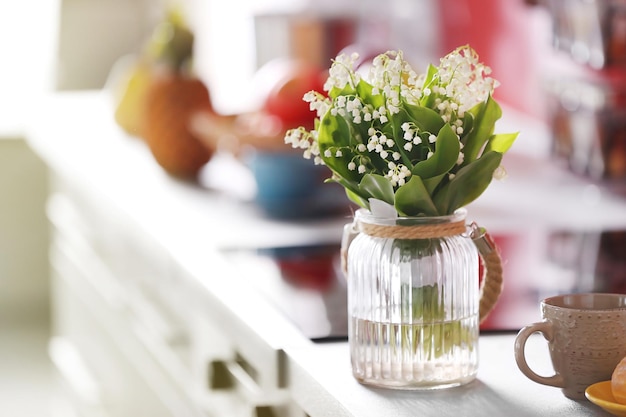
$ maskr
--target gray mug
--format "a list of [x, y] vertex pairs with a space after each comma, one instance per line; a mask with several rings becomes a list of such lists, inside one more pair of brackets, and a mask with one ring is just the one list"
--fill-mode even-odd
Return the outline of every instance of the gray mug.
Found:
[[[515, 340], [515, 356], [517, 364], [522, 373], [533, 381], [542, 384], [561, 388], [565, 396], [572, 399], [585, 399], [584, 391], [590, 384], [611, 379], [612, 373], [621, 359], [626, 356], [626, 294], [585, 293], [581, 294], [560, 295], [544, 299], [541, 303], [541, 308], [543, 321], [531, 324], [521, 329]], [[551, 360], [555, 373], [551, 376], [540, 376], [530, 368], [525, 358], [525, 347], [527, 340], [532, 333], [541, 333], [548, 342]]]

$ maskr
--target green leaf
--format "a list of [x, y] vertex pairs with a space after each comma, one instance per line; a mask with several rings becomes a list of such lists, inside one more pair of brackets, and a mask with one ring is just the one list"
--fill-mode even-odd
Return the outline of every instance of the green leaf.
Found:
[[359, 188], [357, 183], [335, 175], [331, 178], [326, 180], [325, 182], [335, 182], [341, 185], [347, 190], [351, 190], [354, 194], [359, 194]]
[[484, 152], [493, 151], [503, 153], [507, 152], [510, 148], [518, 136], [519, 132], [513, 133], [504, 133], [492, 135], [488, 142]]
[[[435, 77], [438, 72], [438, 68], [431, 64], [429, 65], [426, 76], [423, 84], [423, 88], [432, 88], [432, 85], [435, 80]], [[436, 94], [431, 94], [428, 96], [423, 96], [420, 102], [420, 105], [428, 108], [432, 108], [432, 106], [436, 98]]]
[[334, 99], [340, 96], [346, 96], [353, 95], [356, 93], [356, 89], [351, 86], [350, 84], [346, 84], [343, 88], [334, 87], [329, 91], [328, 96], [332, 99]]
[[435, 111], [427, 107], [423, 107], [406, 103], [403, 103], [403, 108], [407, 113], [412, 121], [423, 131], [433, 133], [439, 132], [445, 123], [439, 114]]
[[384, 201], [392, 205], [394, 204], [394, 194], [393, 187], [388, 179], [387, 179], [381, 175], [375, 174], [365, 174], [363, 177], [359, 185], [360, 196], [366, 195], [369, 197]]
[[472, 202], [483, 193], [490, 183], [493, 177], [493, 173], [499, 166], [503, 156], [500, 152], [491, 151], [486, 153], [480, 158], [465, 166], [459, 170], [455, 177], [439, 190], [433, 199], [435, 205], [441, 214], [451, 214], [455, 210]]
[[359, 206], [368, 210], [370, 209], [369, 201], [347, 188], [345, 190], [347, 198]]
[[[357, 183], [360, 182], [361, 175], [355, 170], [349, 170], [348, 165], [354, 156], [352, 152], [342, 148], [343, 155], [339, 157], [335, 157], [335, 151], [337, 147], [348, 146], [354, 139], [349, 125], [343, 117], [332, 115], [329, 110], [322, 118], [319, 123], [318, 140], [320, 151], [320, 155], [326, 166], [334, 172], [340, 177]], [[329, 157], [325, 156], [325, 150], [330, 150], [332, 155]]]
[[430, 195], [419, 176], [412, 176], [409, 181], [398, 189], [395, 194], [395, 207], [399, 214], [406, 216], [414, 216], [422, 214], [430, 216], [438, 215], [437, 209], [432, 200]]
[[435, 76], [438, 72], [439, 71], [437, 67], [432, 64], [429, 64], [427, 71], [426, 77], [425, 77], [423, 85], [425, 87], [430, 87], [430, 86], [433, 81]]
[[444, 178], [446, 178], [448, 174], [447, 172], [438, 175], [430, 178], [424, 179], [422, 181], [427, 190], [431, 196], [435, 194], [434, 193], [436, 189]]
[[467, 138], [472, 131], [473, 131], [474, 125], [474, 116], [470, 111], [466, 111], [462, 119], [463, 121], [463, 127], [464, 133], [460, 136], [462, 136], [462, 143], [465, 145], [467, 141], [466, 136]]
[[341, 115], [333, 115], [330, 110], [321, 117], [319, 128], [318, 142], [320, 146], [321, 151], [325, 150], [331, 147], [340, 146], [345, 146], [349, 145], [352, 139], [351, 134], [352, 134], [350, 126], [346, 120]]
[[435, 177], [448, 172], [454, 167], [458, 159], [460, 151], [460, 143], [456, 134], [452, 129], [450, 125], [445, 124], [439, 131], [435, 145], [435, 152], [431, 157], [416, 164], [411, 171], [413, 175], [417, 175], [423, 179], [427, 179]]
[[498, 103], [490, 96], [489, 96], [486, 102], [479, 103], [469, 111], [474, 115], [474, 124], [470, 133], [466, 136], [464, 150], [465, 159], [464, 160], [464, 165], [470, 164], [480, 156], [482, 150], [494, 131], [496, 121], [502, 116], [502, 111]]
[[380, 94], [374, 95], [372, 94], [373, 86], [367, 82], [361, 79], [357, 85], [357, 93], [362, 103], [366, 104], [370, 104], [377, 108], [384, 105], [384, 97]]

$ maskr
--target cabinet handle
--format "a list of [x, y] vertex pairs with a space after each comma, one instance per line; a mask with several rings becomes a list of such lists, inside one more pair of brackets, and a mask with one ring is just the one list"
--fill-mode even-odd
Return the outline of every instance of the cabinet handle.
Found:
[[209, 367], [211, 374], [208, 382], [210, 389], [215, 391], [222, 390], [226, 390], [236, 392], [238, 397], [242, 398], [256, 410], [257, 414], [270, 416], [274, 414], [273, 407], [279, 404], [286, 404], [289, 400], [288, 393], [284, 390], [275, 390], [268, 392], [262, 389], [257, 382], [256, 370], [249, 365], [238, 353], [234, 359], [228, 360], [217, 360], [210, 362]]
[[241, 391], [245, 398], [257, 398], [263, 395], [260, 388], [250, 373], [246, 370], [246, 366], [241, 361], [231, 360], [217, 360], [210, 363], [211, 374], [210, 383], [210, 389], [235, 389]]

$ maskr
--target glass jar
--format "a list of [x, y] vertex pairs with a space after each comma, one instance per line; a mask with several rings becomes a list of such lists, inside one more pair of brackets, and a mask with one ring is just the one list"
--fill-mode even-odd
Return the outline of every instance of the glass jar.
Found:
[[478, 368], [479, 306], [480, 300], [479, 273], [479, 253], [465, 226], [466, 209], [459, 209], [453, 215], [436, 217], [379, 218], [362, 209], [357, 211], [352, 228], [356, 235], [348, 245], [346, 262], [348, 289], [349, 339], [353, 373], [358, 382], [382, 387], [404, 389], [431, 389], [462, 385], [475, 379]]

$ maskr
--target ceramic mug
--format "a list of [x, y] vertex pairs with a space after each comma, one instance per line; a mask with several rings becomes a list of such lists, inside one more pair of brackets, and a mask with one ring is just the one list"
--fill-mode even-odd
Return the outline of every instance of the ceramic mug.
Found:
[[[554, 296], [540, 302], [543, 321], [531, 324], [521, 329], [515, 340], [515, 356], [517, 364], [522, 373], [534, 382], [561, 388], [565, 396], [572, 399], [585, 399], [584, 391], [590, 384], [611, 379], [612, 373], [620, 360], [626, 356], [626, 294], [585, 293]], [[555, 373], [551, 376], [540, 376], [529, 367], [525, 355], [525, 347], [527, 340], [534, 333], [541, 333], [548, 342], [551, 360]]]

